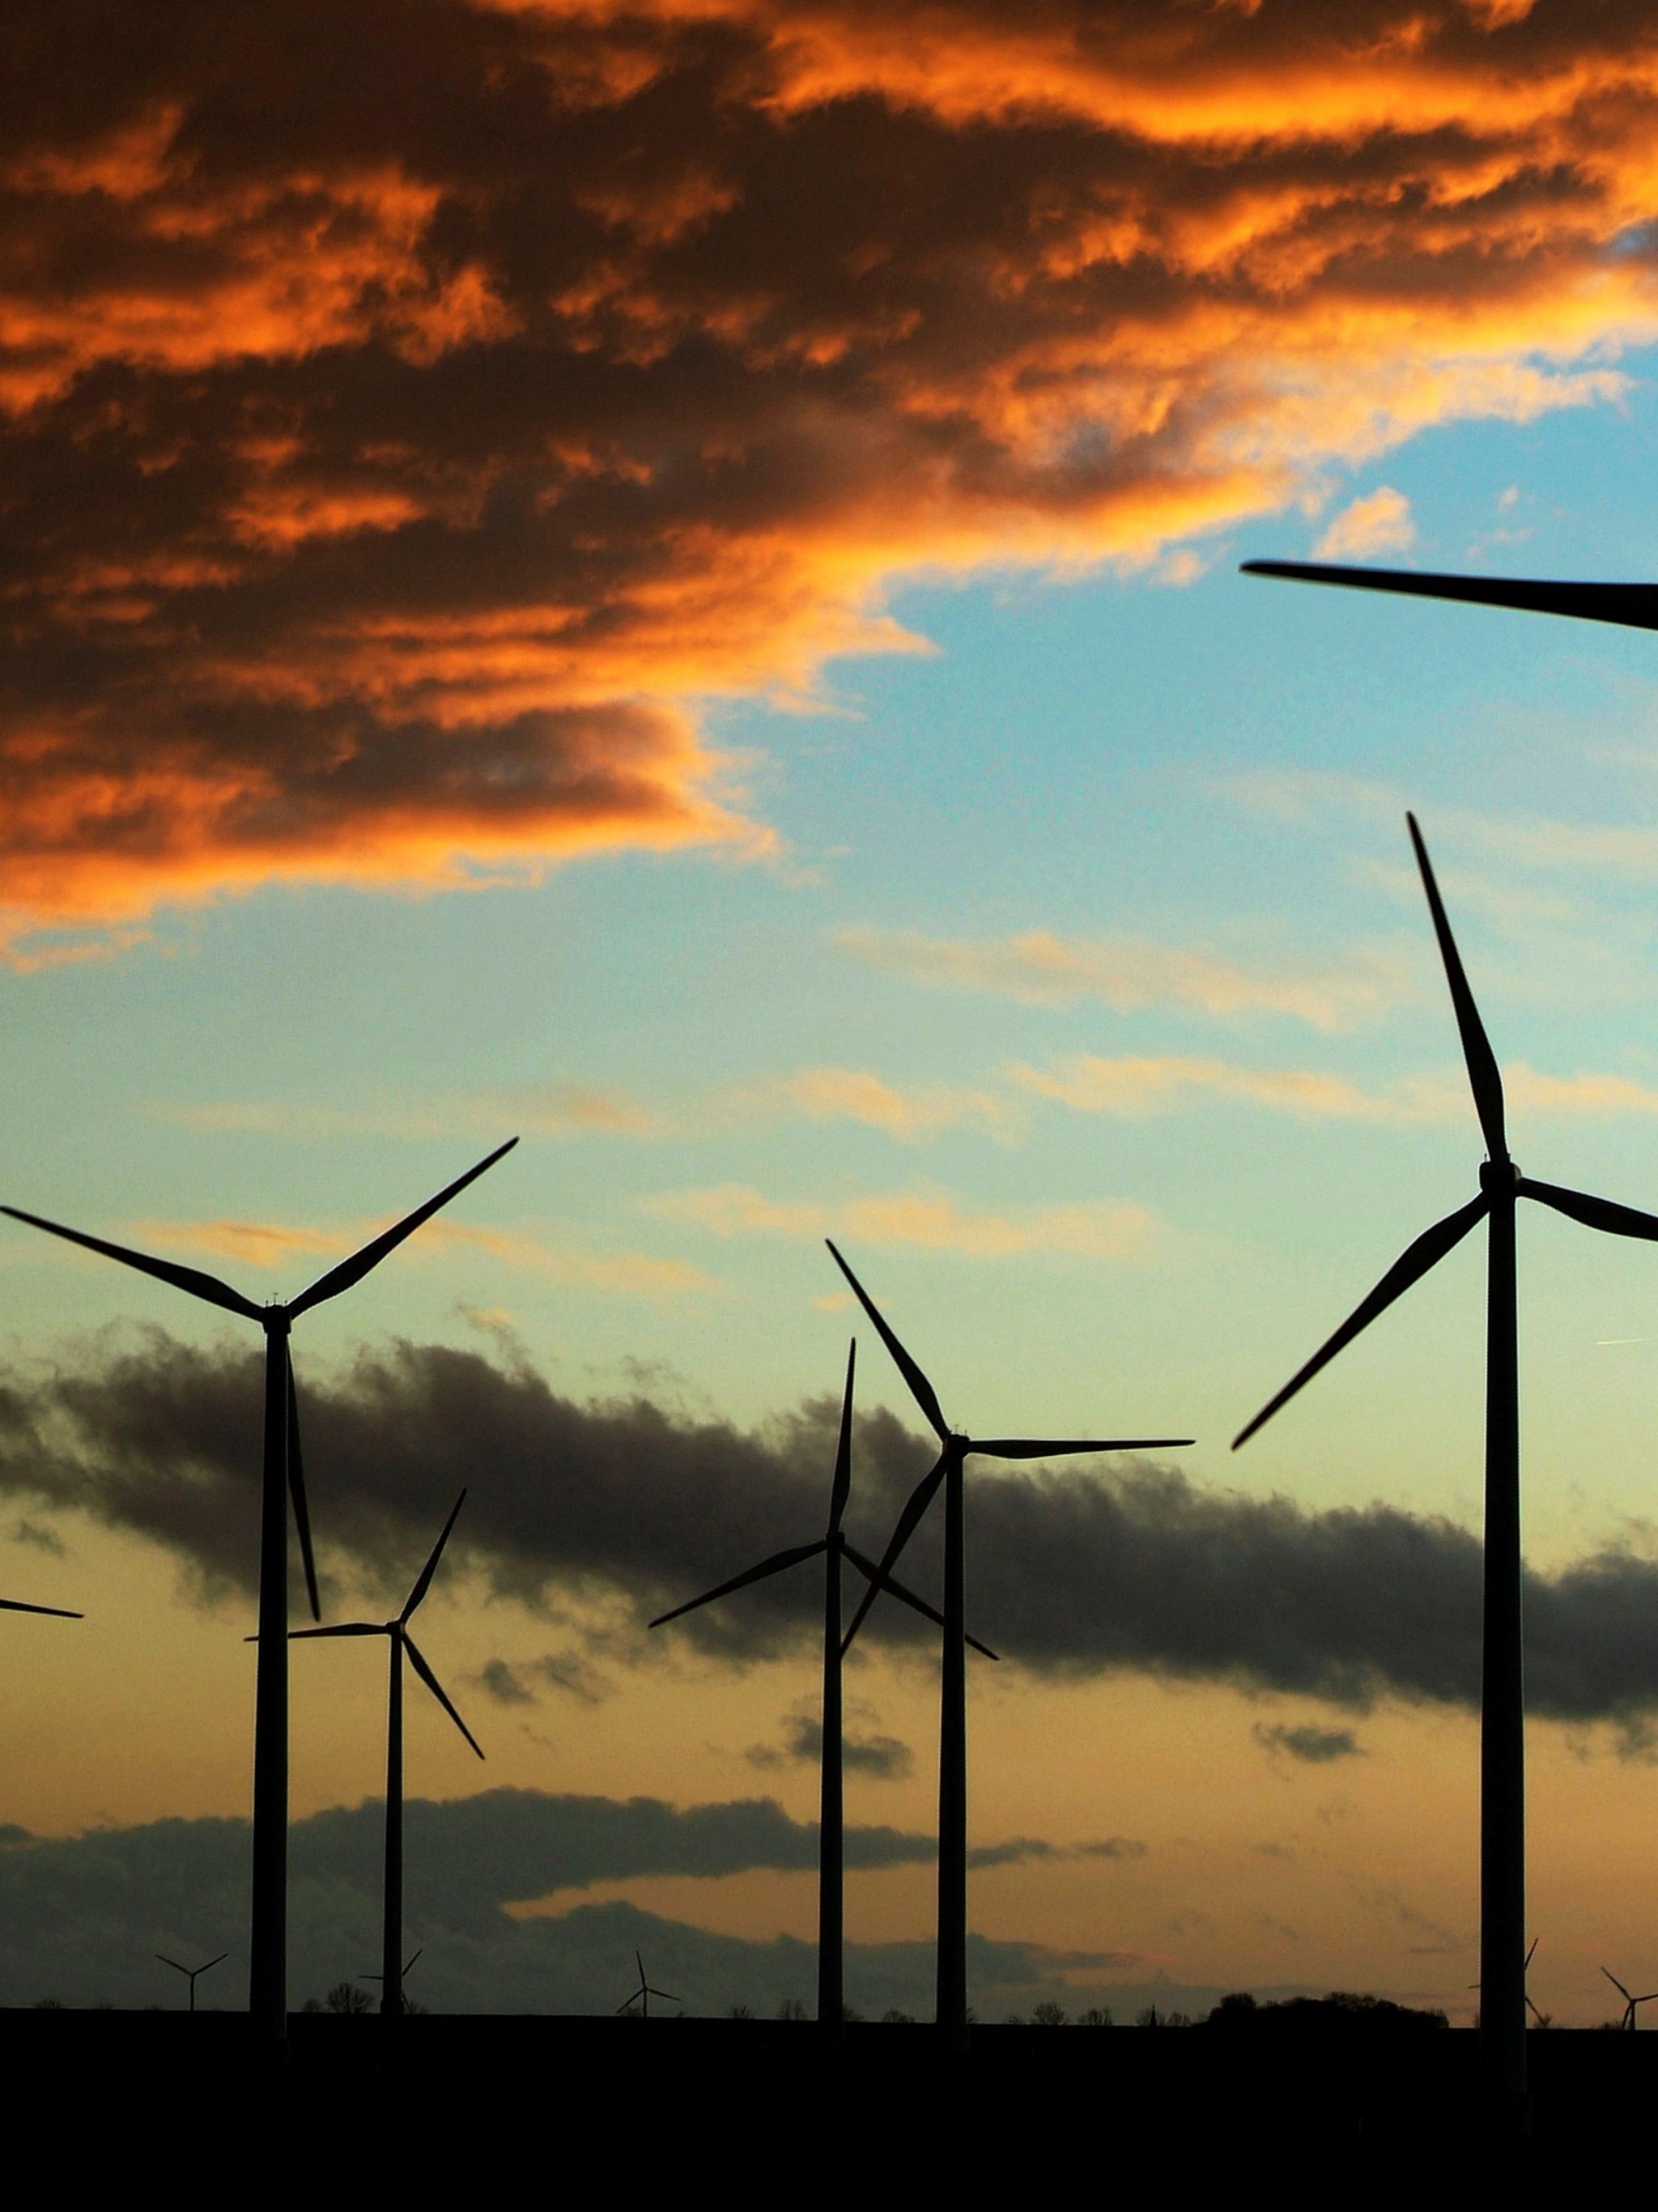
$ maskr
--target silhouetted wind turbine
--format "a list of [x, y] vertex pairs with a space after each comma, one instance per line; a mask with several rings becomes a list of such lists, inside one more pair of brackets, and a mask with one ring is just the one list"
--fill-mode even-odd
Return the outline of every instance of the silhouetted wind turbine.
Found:
[[1619, 1978], [1603, 1966], [1600, 1971], [1625, 2000], [1625, 2010], [1619, 2025], [1625, 2031], [1634, 2032], [1637, 2027], [1637, 2008], [1640, 2003], [1658, 2000], [1658, 1991], [1633, 1996]]
[[936, 2024], [959, 2039], [968, 2025], [967, 1942], [968, 1814], [966, 1686], [964, 1461], [969, 1454], [1014, 1461], [1182, 1445], [1191, 1439], [976, 1439], [950, 1429], [929, 1379], [897, 1339], [832, 1241], [827, 1247], [891, 1355], [913, 1397], [940, 1443], [939, 1457], [908, 1499], [841, 1646], [847, 1649], [940, 1486], [944, 1492], [944, 1585], [940, 1725]]
[[263, 2035], [277, 2043], [286, 2035], [286, 1961], [288, 1707], [287, 1497], [291, 1496], [313, 1620], [320, 1616], [301, 1455], [297, 1409], [288, 1340], [291, 1324], [304, 1313], [352, 1287], [424, 1223], [513, 1147], [513, 1137], [418, 1208], [328, 1270], [291, 1301], [259, 1305], [210, 1273], [106, 1241], [14, 1207], [0, 1207], [1, 1212], [144, 1273], [262, 1327], [266, 1343], [258, 1617], [259, 1628], [256, 1693], [249, 2009]]
[[1487, 1157], [1479, 1167], [1479, 1194], [1417, 1238], [1343, 1324], [1233, 1441], [1236, 1450], [1341, 1350], [1454, 1249], [1482, 1219], [1488, 1222], [1487, 1334], [1481, 1741], [1481, 2069], [1488, 2094], [1510, 2101], [1517, 2115], [1525, 2100], [1525, 1814], [1519, 1419], [1515, 1256], [1515, 1200], [1530, 1198], [1590, 1228], [1642, 1240], [1658, 1241], [1658, 1218], [1607, 1200], [1525, 1177], [1509, 1155], [1501, 1075], [1467, 982], [1416, 818], [1406, 818], [1443, 964]]
[[221, 1954], [203, 1965], [192, 1969], [187, 1967], [163, 1954], [155, 1954], [159, 1961], [166, 1964], [186, 1977], [189, 1984], [188, 2011], [192, 2014], [196, 2009], [196, 1984], [198, 1978], [224, 1960], [229, 1954]]
[[426, 1596], [467, 1492], [463, 1490], [398, 1616], [382, 1623], [354, 1622], [290, 1632], [292, 1640], [386, 1636], [389, 1645], [387, 1768], [385, 1822], [382, 1967], [380, 1974], [382, 2014], [396, 2015], [403, 2012], [402, 1968], [404, 1827], [403, 1668], [405, 1656], [481, 1760], [485, 1756], [409, 1633], [408, 1624]]
[[641, 2007], [641, 2017], [648, 2019], [649, 1999], [654, 1996], [666, 2002], [680, 2003], [683, 2001], [671, 1993], [662, 1991], [648, 1984], [640, 1953], [636, 1950], [635, 1956], [640, 1978], [639, 1986], [623, 2004], [616, 2008], [617, 2015], [630, 2013], [636, 2003]]
[[[650, 1622], [652, 1629], [821, 1554], [825, 1563], [823, 1664], [817, 2021], [838, 2030], [844, 2014], [844, 1861], [841, 1560], [848, 1559], [873, 1588], [878, 1584], [942, 1628], [944, 1618], [934, 1608], [877, 1567], [846, 1540], [841, 1525], [850, 1494], [852, 1418], [856, 1346], [854, 1339], [849, 1349], [827, 1533], [817, 1541], [770, 1555], [757, 1565]], [[975, 1647], [993, 1660], [998, 1656], [970, 1637]]]
[[[405, 1979], [420, 1957], [423, 1954], [423, 1947], [419, 1947], [402, 1965], [399, 1974], [399, 1984]], [[358, 1978], [362, 1980], [381, 1984], [384, 1991], [385, 1973], [365, 1973]], [[382, 1998], [382, 2010], [386, 2009]]]

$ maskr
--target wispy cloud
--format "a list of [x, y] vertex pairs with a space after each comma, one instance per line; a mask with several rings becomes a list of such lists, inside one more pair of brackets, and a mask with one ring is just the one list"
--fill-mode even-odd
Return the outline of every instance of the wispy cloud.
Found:
[[1009, 1142], [1018, 1134], [1017, 1103], [989, 1090], [931, 1084], [905, 1088], [871, 1071], [828, 1064], [751, 1077], [671, 1106], [644, 1104], [614, 1086], [559, 1082], [446, 1093], [353, 1108], [299, 1102], [254, 1101], [155, 1105], [149, 1109], [153, 1118], [205, 1133], [248, 1133], [312, 1142], [371, 1136], [417, 1142], [465, 1136], [489, 1141], [507, 1132], [553, 1139], [607, 1135], [641, 1141], [704, 1139], [750, 1122], [796, 1119], [818, 1122], [849, 1121], [909, 1143], [954, 1128], [970, 1128]]
[[951, 1192], [933, 1188], [844, 1200], [833, 1204], [774, 1200], [750, 1185], [730, 1183], [706, 1188], [665, 1193], [642, 1201], [645, 1210], [658, 1218], [694, 1224], [721, 1237], [777, 1236], [802, 1239], [837, 1234], [870, 1245], [908, 1245], [990, 1260], [1045, 1252], [1113, 1260], [1132, 1257], [1145, 1248], [1153, 1225], [1146, 1209], [1122, 1201], [1079, 1201], [981, 1210], [965, 1205]]
[[908, 1090], [898, 1088], [871, 1072], [821, 1065], [731, 1089], [720, 1102], [732, 1117], [793, 1115], [817, 1122], [845, 1120], [873, 1128], [901, 1141], [916, 1141], [952, 1128], [967, 1127], [1006, 1140], [1015, 1133], [1016, 1109], [1012, 1102], [989, 1091], [932, 1085]]
[[[1458, 1071], [1402, 1078], [1378, 1090], [1368, 1091], [1343, 1077], [1317, 1070], [1251, 1068], [1218, 1060], [1169, 1056], [1102, 1057], [1081, 1054], [1043, 1069], [1017, 1063], [1006, 1069], [1007, 1080], [1073, 1110], [1133, 1118], [1181, 1110], [1210, 1097], [1263, 1108], [1308, 1121], [1350, 1121], [1401, 1127], [1458, 1121], [1472, 1112], [1463, 1078]], [[1567, 1077], [1552, 1076], [1516, 1060], [1503, 1069], [1508, 1104], [1515, 1115], [1585, 1120], [1658, 1115], [1658, 1088], [1617, 1074], [1587, 1070]]]
[[1199, 948], [1166, 945], [1145, 938], [1067, 939], [1042, 929], [1000, 939], [959, 939], [865, 927], [837, 932], [836, 943], [872, 965], [926, 984], [979, 990], [1038, 1005], [1061, 1006], [1083, 1000], [1098, 1000], [1122, 1014], [1163, 1004], [1220, 1017], [1254, 1013], [1290, 1016], [1326, 1032], [1349, 1029], [1415, 994], [1407, 958], [1382, 947], [1358, 947], [1327, 963], [1259, 958], [1250, 965]]
[[[446, 1252], [477, 1250], [513, 1270], [539, 1274], [563, 1286], [661, 1302], [692, 1296], [719, 1295], [722, 1286], [705, 1272], [685, 1261], [635, 1252], [606, 1253], [523, 1231], [504, 1231], [439, 1218], [430, 1221], [405, 1249], [404, 1258], [428, 1261]], [[298, 1255], [336, 1256], [355, 1249], [389, 1222], [384, 1218], [360, 1223], [349, 1230], [316, 1230], [277, 1224], [218, 1220], [198, 1222], [140, 1221], [131, 1226], [135, 1241], [151, 1249], [227, 1260], [268, 1271], [281, 1267]]]
[[1336, 562], [1359, 560], [1378, 553], [1404, 551], [1414, 544], [1416, 533], [1408, 499], [1392, 487], [1383, 485], [1368, 495], [1357, 499], [1333, 518], [1314, 547], [1315, 558]]
[[424, 1100], [395, 1101], [350, 1109], [300, 1102], [261, 1101], [155, 1105], [149, 1109], [154, 1118], [207, 1133], [247, 1133], [306, 1140], [367, 1136], [419, 1141], [461, 1134], [498, 1139], [504, 1130], [551, 1139], [593, 1133], [645, 1136], [658, 1133], [653, 1115], [613, 1088], [550, 1082], [543, 1085], [445, 1093]]

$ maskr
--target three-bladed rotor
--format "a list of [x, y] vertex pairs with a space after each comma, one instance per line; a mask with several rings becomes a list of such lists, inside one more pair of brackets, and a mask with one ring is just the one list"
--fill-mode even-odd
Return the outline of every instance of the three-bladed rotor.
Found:
[[665, 1992], [649, 1984], [642, 1963], [642, 1955], [636, 1950], [635, 1956], [640, 1985], [623, 2004], [616, 2008], [617, 2015], [630, 2013], [635, 2003], [641, 2007], [642, 2016], [647, 2018], [649, 2000], [653, 1996], [665, 2002], [682, 2003], [683, 2000], [671, 1993]]
[[1634, 2032], [1637, 2027], [1637, 2009], [1640, 2004], [1658, 1999], [1658, 1991], [1633, 1995], [1620, 1980], [1602, 1966], [1600, 1971], [1625, 2000], [1625, 2008], [1619, 2025], [1625, 2031]]
[[387, 1636], [400, 1648], [419, 1676], [481, 1760], [485, 1755], [409, 1632], [409, 1622], [427, 1595], [444, 1551], [468, 1492], [463, 1489], [399, 1613], [389, 1621], [343, 1623], [290, 1632], [290, 1641], [373, 1636]]
[[0, 1206], [0, 1212], [157, 1279], [194, 1297], [257, 1323], [270, 1335], [282, 1337], [284, 1344], [288, 1480], [313, 1619], [320, 1620], [320, 1607], [305, 1485], [292, 1360], [285, 1345], [293, 1322], [306, 1312], [354, 1286], [411, 1234], [514, 1147], [519, 1139], [513, 1137], [433, 1197], [325, 1273], [291, 1300], [260, 1305], [210, 1273], [106, 1240], [15, 1207]]
[[1233, 1439], [1234, 1450], [1248, 1441], [1355, 1338], [1450, 1253], [1492, 1209], [1525, 1197], [1604, 1233], [1658, 1243], [1658, 1218], [1607, 1200], [1524, 1176], [1512, 1161], [1507, 1147], [1503, 1091], [1500, 1071], [1472, 994], [1416, 817], [1407, 814], [1407, 823], [1447, 979], [1473, 1097], [1488, 1152], [1479, 1171], [1480, 1190], [1474, 1198], [1417, 1237], [1348, 1317]]
[[[883, 1589], [926, 1619], [942, 1627], [944, 1620], [937, 1609], [871, 1560], [843, 1535], [841, 1526], [850, 1494], [852, 1423], [856, 1344], [853, 1340], [849, 1351], [826, 1535], [813, 1542], [774, 1553], [748, 1570], [654, 1619], [647, 1626], [657, 1628], [741, 1589], [821, 1555], [838, 1540], [841, 1552], [869, 1583], [872, 1595]], [[970, 1635], [967, 1640], [986, 1657], [995, 1661], [999, 1656]]]
[[938, 1491], [951, 1464], [975, 1455], [1013, 1461], [1180, 1446], [1192, 1439], [1070, 1439], [974, 1438], [950, 1428], [930, 1379], [890, 1327], [833, 1242], [826, 1240], [831, 1255], [883, 1340], [917, 1404], [940, 1443], [939, 1456], [908, 1498], [843, 1642], [848, 1649], [880, 1590], [891, 1586], [891, 1571]]

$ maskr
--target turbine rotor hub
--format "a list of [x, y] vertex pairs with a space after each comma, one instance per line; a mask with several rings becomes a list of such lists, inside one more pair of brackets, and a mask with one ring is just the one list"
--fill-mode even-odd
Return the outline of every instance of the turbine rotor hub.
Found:
[[1479, 1177], [1481, 1189], [1491, 1194], [1499, 1196], [1511, 1191], [1522, 1179], [1521, 1168], [1511, 1158], [1505, 1158], [1499, 1161], [1488, 1158], [1481, 1163]]

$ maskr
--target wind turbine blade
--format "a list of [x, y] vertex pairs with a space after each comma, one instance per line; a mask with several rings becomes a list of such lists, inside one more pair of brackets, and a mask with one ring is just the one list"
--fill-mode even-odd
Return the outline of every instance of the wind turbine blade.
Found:
[[832, 1534], [840, 1528], [850, 1493], [852, 1427], [856, 1349], [855, 1338], [850, 1341], [829, 1513], [829, 1532]]
[[917, 1403], [942, 1443], [949, 1443], [950, 1432], [932, 1385], [919, 1364], [913, 1359], [878, 1310], [833, 1242], [826, 1239], [828, 1249], [884, 1341]]
[[1524, 1969], [1527, 1971], [1540, 1942], [1540, 1937], [1534, 1937], [1527, 1952], [1524, 1962]]
[[428, 1593], [445, 1547], [467, 1494], [467, 1490], [464, 1488], [457, 1500], [432, 1552], [415, 1584], [398, 1618], [405, 1626]]
[[646, 1993], [651, 1995], [654, 1995], [668, 2002], [683, 2002], [682, 1999], [673, 1993], [665, 1992], [649, 1985]]
[[829, 1540], [826, 1538], [773, 1555], [750, 1569], [651, 1621], [647, 1626], [655, 1628], [748, 1585], [788, 1569], [824, 1552]]
[[438, 1700], [480, 1759], [486, 1756], [439, 1682], [434, 1674], [405, 1631], [402, 1639], [404, 1647], [420, 1677]]
[[320, 1622], [321, 1613], [305, 1484], [295, 1378], [290, 1352], [287, 1363], [287, 1450], [288, 1478], [313, 1620]]
[[[876, 1565], [849, 1544], [844, 1547], [847, 1556], [872, 1585], [877, 1585], [941, 1628], [946, 1626], [943, 1613], [890, 1575], [883, 1576]], [[999, 1662], [1000, 1656], [969, 1633], [965, 1639], [969, 1644], [989, 1659]]]
[[1242, 563], [1242, 573], [1576, 617], [1631, 627], [1658, 629], [1658, 586], [1649, 584], [1624, 584], [1492, 578], [1265, 560]]
[[1407, 813], [1406, 820], [1444, 966], [1476, 1109], [1491, 1158], [1495, 1161], [1507, 1158], [1503, 1096], [1500, 1072], [1475, 1004], [1446, 915], [1424, 841], [1415, 815]]
[[263, 1322], [263, 1309], [213, 1275], [106, 1241], [13, 1207], [0, 1206], [0, 1212], [126, 1265], [244, 1317]]
[[177, 1971], [188, 1976], [191, 1970], [163, 1954], [152, 1954], [161, 1963], [165, 1963]]
[[1342, 1325], [1233, 1440], [1232, 1449], [1239, 1449], [1351, 1341], [1451, 1251], [1489, 1211], [1489, 1199], [1483, 1191], [1470, 1203], [1430, 1228], [1411, 1245]]
[[1632, 2002], [1630, 1992], [1619, 1980], [1603, 1966], [1600, 1970], [1612, 1985], [1627, 2002]]
[[974, 1454], [1012, 1461], [1031, 1460], [1047, 1457], [1182, 1446], [1193, 1443], [1194, 1439], [1156, 1438], [1135, 1438], [1097, 1441], [1011, 1439], [973, 1440], [969, 1448]]
[[198, 1973], [203, 1973], [224, 1960], [230, 1955], [227, 1953], [220, 1954], [211, 1960], [203, 1966], [197, 1970]]
[[425, 1203], [321, 1276], [289, 1303], [289, 1315], [297, 1316], [352, 1287], [425, 1222], [514, 1147], [519, 1139], [514, 1136]]
[[1544, 1204], [1581, 1224], [1612, 1234], [1648, 1241], [1658, 1241], [1658, 1217], [1592, 1195], [1523, 1177], [1516, 1184], [1517, 1194]]
[[67, 1618], [82, 1619], [86, 1616], [82, 1613], [64, 1609], [15, 1601], [0, 1599], [0, 1609]]
[[403, 1972], [405, 1976], [409, 1973], [423, 1953], [423, 1947], [419, 1947], [404, 1966]]
[[1636, 2005], [1646, 2002], [1651, 2002], [1655, 1996], [1658, 1996], [1658, 1991], [1632, 1997], [1631, 2002]]
[[878, 1579], [871, 1583], [841, 1644], [842, 1656], [848, 1650], [881, 1588], [925, 1513], [943, 1480], [948, 1462], [947, 1455], [942, 1455], [913, 1492], [896, 1525], [877, 1571]]
[[[382, 1635], [392, 1632], [386, 1624], [352, 1623], [315, 1627], [310, 1629], [288, 1632], [288, 1640], [313, 1640], [319, 1638]], [[258, 1637], [250, 1637], [244, 1639], [250, 1642], [258, 1641]]]

